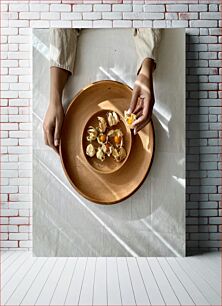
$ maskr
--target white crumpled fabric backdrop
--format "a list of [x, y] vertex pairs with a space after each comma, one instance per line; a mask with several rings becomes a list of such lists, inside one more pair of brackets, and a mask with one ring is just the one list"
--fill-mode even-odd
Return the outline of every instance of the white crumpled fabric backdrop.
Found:
[[[156, 148], [153, 164], [149, 175], [140, 189], [127, 200], [115, 205], [97, 205], [84, 199], [72, 188], [64, 174], [59, 158], [51, 149], [44, 145], [42, 123], [47, 108], [49, 93], [49, 31], [45, 29], [33, 29], [33, 36], [33, 255], [38, 256], [174, 256], [185, 255], [185, 33], [183, 29], [165, 29], [160, 43], [158, 66], [155, 72], [155, 94], [156, 100], [153, 118], [154, 122], [156, 138]], [[66, 107], [74, 95], [84, 86], [94, 81], [104, 79], [111, 79], [124, 82], [132, 87], [135, 80], [136, 66], [136, 54], [132, 34], [132, 29], [84, 29], [79, 37], [75, 67], [75, 75], [69, 81], [66, 88], [64, 98], [64, 106]]]

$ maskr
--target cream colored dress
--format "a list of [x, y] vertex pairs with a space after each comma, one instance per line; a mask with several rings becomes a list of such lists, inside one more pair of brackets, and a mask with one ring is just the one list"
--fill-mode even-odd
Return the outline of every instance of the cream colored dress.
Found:
[[[50, 67], [58, 67], [67, 70], [73, 75], [78, 36], [82, 30], [69, 28], [71, 29], [50, 28]], [[137, 54], [137, 74], [139, 73], [142, 63], [145, 58], [152, 58], [156, 64], [157, 58], [157, 51], [161, 35], [161, 29], [141, 28], [139, 29], [132, 29], [132, 33], [134, 38]]]

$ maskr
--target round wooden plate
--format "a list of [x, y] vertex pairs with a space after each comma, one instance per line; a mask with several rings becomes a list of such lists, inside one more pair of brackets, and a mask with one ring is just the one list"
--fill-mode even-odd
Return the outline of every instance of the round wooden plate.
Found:
[[[101, 174], [109, 174], [113, 173], [121, 168], [127, 160], [129, 156], [132, 144], [132, 137], [130, 128], [125, 124], [124, 116], [120, 113], [116, 112], [118, 115], [120, 121], [114, 126], [110, 127], [107, 124], [106, 134], [111, 130], [120, 129], [123, 134], [123, 146], [126, 151], [126, 156], [124, 160], [120, 162], [116, 162], [112, 156], [106, 157], [103, 162], [97, 159], [96, 156], [92, 157], [87, 156], [86, 151], [87, 146], [90, 142], [86, 140], [88, 135], [87, 131], [90, 126], [98, 127], [98, 116], [105, 118], [107, 122], [107, 113], [113, 110], [101, 110], [94, 113], [92, 115], [86, 123], [83, 132], [82, 143], [84, 155], [85, 158], [94, 171], [96, 171]], [[96, 149], [101, 145], [96, 140], [91, 142]], [[114, 141], [110, 137], [109, 142], [115, 147]]]
[[91, 201], [100, 204], [112, 204], [117, 203], [125, 199], [131, 195], [140, 187], [147, 175], [151, 166], [154, 153], [154, 130], [152, 121], [133, 138], [130, 154], [125, 164], [119, 170], [109, 174], [101, 174], [95, 171], [88, 163], [85, 158], [82, 145], [82, 136], [87, 120], [95, 112], [106, 109], [112, 110], [122, 114], [128, 109], [132, 94], [132, 89], [126, 85], [116, 81], [104, 80], [95, 82], [84, 88], [76, 95], [66, 111], [66, 115], [63, 124], [60, 145], [60, 156], [64, 171], [70, 183], [82, 196]]

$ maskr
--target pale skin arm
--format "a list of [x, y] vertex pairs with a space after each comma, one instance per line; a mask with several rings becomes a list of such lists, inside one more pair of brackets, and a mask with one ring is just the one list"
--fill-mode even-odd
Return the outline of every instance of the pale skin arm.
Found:
[[152, 114], [154, 103], [153, 80], [153, 72], [155, 68], [155, 64], [153, 60], [149, 58], [145, 58], [142, 64], [141, 69], [135, 82], [133, 90], [132, 98], [130, 103], [130, 107], [127, 113], [133, 113], [137, 115], [137, 118], [133, 124], [134, 128], [134, 134], [136, 134], [151, 121]]
[[60, 135], [63, 121], [64, 117], [64, 112], [62, 104], [62, 98], [63, 90], [67, 82], [70, 73], [66, 70], [56, 67], [50, 67], [50, 99], [47, 111], [43, 122], [44, 138], [45, 144], [49, 146], [53, 149], [59, 154], [59, 147]]

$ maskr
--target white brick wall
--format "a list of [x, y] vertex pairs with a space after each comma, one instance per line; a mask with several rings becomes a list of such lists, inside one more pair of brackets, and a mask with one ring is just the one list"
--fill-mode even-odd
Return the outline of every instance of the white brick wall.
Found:
[[50, 26], [59, 27], [186, 27], [187, 35], [187, 133], [187, 242], [188, 253], [194, 252], [198, 249], [205, 250], [214, 250], [219, 249], [222, 231], [220, 202], [221, 198], [221, 171], [220, 152], [221, 104], [222, 91], [221, 80], [221, 34], [219, 21], [221, 16], [221, 6], [219, 0], [206, 1], [202, 0], [183, 1], [141, 0], [104, 0], [46, 1], [30, 0], [23, 3], [12, 3], [15, 1], [5, 1], [1, 3], [1, 36], [1, 54], [2, 58], [1, 65], [1, 138], [1, 178], [1, 247], [5, 249], [16, 248], [27, 249], [31, 248], [31, 236], [27, 233], [31, 232], [31, 125], [30, 120], [31, 90], [31, 43], [31, 27], [46, 28]]

